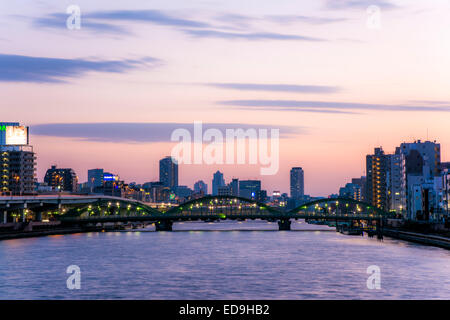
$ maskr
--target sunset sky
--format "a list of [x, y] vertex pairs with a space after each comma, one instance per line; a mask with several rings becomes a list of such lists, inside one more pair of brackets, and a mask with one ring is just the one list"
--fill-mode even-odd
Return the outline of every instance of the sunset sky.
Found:
[[[88, 169], [99, 167], [117, 174], [127, 182], [157, 181], [159, 177], [158, 160], [171, 153], [170, 133], [178, 127], [191, 128], [194, 121], [201, 121], [207, 126], [222, 129], [231, 127], [280, 129], [280, 171], [274, 176], [260, 176], [260, 165], [181, 165], [179, 183], [191, 187], [196, 180], [203, 179], [211, 187], [212, 173], [219, 169], [223, 172], [227, 183], [234, 177], [242, 179], [261, 179], [263, 189], [289, 192], [289, 169], [300, 165], [305, 171], [305, 193], [320, 197], [335, 192], [352, 178], [365, 175], [365, 155], [380, 145], [389, 153], [402, 142], [428, 138], [441, 143], [443, 161], [450, 160], [450, 1], [378, 0], [301, 1], [297, 0], [232, 0], [74, 1], [32, 1], [18, 0], [0, 2], [0, 90], [1, 122], [19, 122], [30, 127], [31, 141], [38, 158], [38, 180], [42, 181], [46, 169], [53, 164], [74, 169], [83, 183], [86, 179]], [[77, 4], [81, 10], [81, 29], [69, 30], [66, 26], [67, 6]], [[380, 27], [371, 27], [366, 22], [372, 18], [369, 5], [379, 6]]]

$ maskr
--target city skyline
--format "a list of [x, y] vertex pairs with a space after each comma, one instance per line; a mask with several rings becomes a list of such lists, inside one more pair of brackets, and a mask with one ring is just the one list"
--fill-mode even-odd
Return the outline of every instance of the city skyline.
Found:
[[[265, 1], [258, 6], [237, 1], [222, 3], [156, 1], [146, 5], [141, 1], [116, 2], [96, 1], [78, 1], [82, 13], [80, 30], [66, 29], [67, 5], [43, 1], [26, 5], [0, 4], [3, 20], [0, 56], [0, 92], [3, 98], [3, 121], [20, 121], [30, 127], [30, 140], [38, 157], [37, 174], [40, 181], [52, 164], [73, 168], [82, 181], [87, 181], [87, 169], [101, 167], [119, 174], [123, 180], [141, 183], [158, 180], [158, 160], [171, 151], [170, 132], [181, 127], [191, 127], [194, 121], [201, 120], [206, 125], [221, 128], [238, 124], [244, 128], [280, 128], [280, 170], [275, 176], [260, 176], [258, 166], [242, 165], [180, 165], [179, 184], [192, 186], [196, 180], [211, 181], [212, 172], [220, 170], [229, 181], [233, 177], [262, 180], [262, 189], [289, 191], [289, 169], [299, 166], [305, 169], [305, 193], [318, 196], [334, 193], [351, 178], [365, 175], [365, 156], [379, 146], [391, 154], [400, 143], [418, 140], [438, 140], [442, 145], [442, 162], [450, 159], [447, 117], [450, 106], [448, 92], [449, 74], [441, 71], [449, 69], [448, 2], [399, 1], [342, 1], [339, 6], [329, 1], [302, 3], [287, 1], [282, 4]], [[367, 8], [371, 4], [381, 9], [381, 27], [377, 29], [367, 28]]]
[[[305, 194], [303, 191], [305, 187], [304, 180], [303, 181], [304, 172], [301, 167], [292, 167], [290, 170], [290, 177], [288, 177], [290, 187], [289, 190], [281, 190], [275, 186], [270, 186], [266, 191], [270, 190], [271, 192], [281, 193], [285, 193], [292, 197], [293, 188], [298, 192], [297, 188], [299, 188], [301, 196], [294, 196], [294, 198], [302, 198], [303, 196], [322, 197], [338, 194], [343, 187], [344, 184], [354, 184], [354, 179], [355, 180], [359, 180], [366, 177], [366, 175], [361, 175], [361, 177], [347, 177], [346, 179], [337, 190], [325, 195], [315, 195]], [[175, 167], [175, 176], [170, 179], [174, 179], [173, 185], [165, 185], [168, 183], [161, 180], [167, 179], [165, 178], [161, 179], [162, 170], [166, 172], [167, 169], [161, 169], [162, 163], [169, 161], [173, 161], [170, 156], [165, 156], [157, 162], [160, 164], [158, 165], [159, 179], [137, 182], [137, 179], [126, 181], [126, 183], [136, 183], [140, 185], [147, 183], [161, 182], [165, 186], [172, 188], [175, 186], [186, 186], [194, 190], [197, 183], [204, 183], [203, 179], [197, 178], [191, 185], [187, 184], [185, 185], [178, 183], [178, 178], [179, 172], [178, 170], [179, 164], [168, 164]], [[263, 179], [259, 178], [249, 179], [235, 176], [227, 177], [222, 171], [218, 170], [212, 173], [209, 179], [205, 179], [206, 181], [210, 181], [213, 188], [209, 194], [218, 195], [217, 188], [222, 187], [229, 187], [234, 180], [243, 181], [241, 180], [252, 181], [262, 181]], [[376, 156], [379, 151], [384, 156], [388, 156], [393, 159], [389, 161], [399, 161], [397, 154], [403, 145], [420, 144], [429, 144], [433, 145], [438, 142], [415, 140], [415, 141], [406, 143], [404, 142], [395, 148], [395, 152], [388, 152], [385, 154], [382, 146], [373, 148]], [[219, 174], [219, 179], [223, 179], [223, 183], [216, 186], [216, 191], [214, 191], [214, 178]], [[437, 168], [447, 168], [450, 162], [441, 161], [435, 170], [439, 170]], [[298, 177], [293, 178], [292, 173], [299, 169], [301, 173], [301, 180], [297, 181]], [[373, 155], [368, 154], [364, 156], [365, 165], [369, 165], [368, 161], [368, 157], [373, 157]], [[101, 170], [103, 174], [104, 169], [94, 168], [96, 169], [87, 169], [87, 177], [91, 171]], [[78, 180], [79, 184], [87, 183], [88, 186], [90, 182], [88, 178], [86, 181], [82, 180]], [[45, 179], [40, 180], [37, 176], [37, 183], [45, 182]], [[51, 169], [54, 169], [55, 165], [52, 165], [50, 169], [46, 168], [46, 173]], [[116, 173], [117, 177], [120, 178], [120, 173]], [[261, 189], [266, 189], [262, 183]], [[63, 169], [66, 170], [70, 170], [73, 168]], [[166, 164], [162, 165], [165, 167], [168, 165]], [[76, 174], [78, 179], [79, 174]], [[347, 182], [349, 181], [353, 181], [352, 183]], [[112, 174], [105, 171], [105, 173]]]

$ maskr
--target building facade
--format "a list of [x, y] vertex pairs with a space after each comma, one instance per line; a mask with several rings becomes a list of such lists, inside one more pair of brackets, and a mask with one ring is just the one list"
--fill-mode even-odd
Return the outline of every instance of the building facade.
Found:
[[31, 146], [0, 146], [0, 171], [1, 169], [0, 181], [1, 195], [29, 195], [35, 193], [36, 157]]
[[232, 194], [231, 189], [229, 185], [225, 185], [227, 186], [222, 186], [218, 187], [218, 194], [216, 195], [221, 196], [231, 196]]
[[366, 177], [364, 176], [359, 177], [361, 178], [352, 178], [352, 184], [355, 184], [359, 186], [361, 191], [361, 201], [366, 201], [367, 196], [366, 195]]
[[400, 215], [404, 215], [407, 206], [406, 203], [406, 176], [405, 159], [404, 155], [400, 154], [391, 154], [387, 155], [388, 167], [387, 177], [388, 203], [388, 207], [389, 211], [394, 212]]
[[376, 149], [375, 147], [374, 154], [366, 156], [366, 193], [367, 199], [365, 201], [381, 209], [386, 210], [388, 209], [388, 192], [387, 188], [388, 170], [388, 158], [381, 147]]
[[412, 143], [402, 143], [396, 150], [396, 155], [403, 155], [405, 159], [405, 174], [406, 186], [405, 190], [406, 204], [406, 218], [413, 220], [428, 220], [441, 214], [444, 209], [443, 186], [441, 172], [442, 168], [441, 159], [441, 151], [439, 143], [428, 141], [423, 142], [419, 140]]
[[347, 183], [345, 186], [345, 187], [340, 188], [339, 193], [339, 197], [352, 199], [354, 200], [361, 201], [361, 188], [359, 185], [351, 183]]
[[447, 221], [450, 221], [450, 212], [449, 207], [450, 193], [450, 165], [449, 168], [444, 169], [442, 173], [443, 199], [443, 208], [444, 214], [446, 217]]
[[76, 174], [73, 169], [69, 168], [58, 168], [54, 165], [49, 169], [47, 171], [44, 178], [44, 182], [55, 190], [70, 192], [77, 192], [78, 186], [78, 178]]
[[229, 184], [230, 189], [232, 197], [233, 196], [239, 196], [239, 179], [235, 178], [233, 178], [231, 182]]
[[212, 195], [218, 195], [218, 192], [219, 188], [225, 186], [225, 181], [223, 177], [223, 174], [219, 171], [217, 171], [217, 172], [213, 174], [212, 187]]
[[178, 165], [175, 160], [172, 157], [168, 156], [160, 160], [159, 165], [159, 170], [160, 182], [162, 182], [164, 186], [169, 188], [172, 189], [178, 186]]
[[194, 184], [194, 193], [199, 194], [207, 195], [208, 193], [208, 185], [202, 180], [200, 180], [195, 183]]
[[290, 194], [292, 199], [298, 200], [303, 198], [304, 196], [304, 172], [302, 168], [300, 167], [295, 167], [291, 169], [290, 174]]
[[143, 184], [143, 188], [145, 192], [145, 201], [147, 202], [160, 203], [165, 202], [169, 202], [171, 192], [169, 188], [163, 185], [163, 183], [159, 181], [155, 182], [150, 182]]
[[261, 181], [259, 180], [243, 180], [239, 181], [239, 196], [245, 198], [260, 201], [261, 197]]
[[423, 142], [419, 140], [412, 143], [402, 143], [396, 151], [396, 154], [402, 154], [405, 156], [406, 168], [406, 174], [422, 174], [426, 177], [435, 176], [439, 176], [441, 171], [441, 153], [440, 144], [435, 141], [434, 142], [428, 141]]
[[92, 169], [88, 170], [88, 179], [87, 183], [89, 188], [96, 189], [94, 188], [102, 187], [104, 182], [104, 169], [96, 168], [98, 169]]
[[27, 195], [35, 193], [35, 185], [36, 157], [33, 151], [33, 147], [29, 144], [28, 127], [22, 126], [16, 122], [0, 122], [0, 195]]

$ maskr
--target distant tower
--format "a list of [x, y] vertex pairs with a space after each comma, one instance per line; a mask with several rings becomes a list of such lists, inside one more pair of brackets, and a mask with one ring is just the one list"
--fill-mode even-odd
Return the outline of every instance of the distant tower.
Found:
[[161, 159], [159, 163], [160, 167], [160, 181], [163, 185], [165, 187], [172, 189], [178, 186], [178, 165], [172, 157], [168, 156], [162, 159]]
[[218, 172], [214, 173], [212, 183], [212, 195], [218, 195], [219, 186], [220, 187], [221, 187], [225, 186], [225, 182], [223, 176], [223, 175], [220, 171], [216, 171]]
[[302, 168], [300, 167], [295, 167], [291, 169], [290, 174], [290, 186], [291, 198], [294, 199], [302, 199], [304, 196], [304, 172]]

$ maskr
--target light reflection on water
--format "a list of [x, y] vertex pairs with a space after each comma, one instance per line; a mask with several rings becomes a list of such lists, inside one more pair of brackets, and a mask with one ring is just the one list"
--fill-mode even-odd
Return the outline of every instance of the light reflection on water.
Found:
[[[226, 221], [214, 224], [189, 222], [174, 225], [174, 232], [154, 232], [150, 229], [129, 232], [91, 233], [0, 241], [0, 299], [7, 299], [357, 299], [450, 299], [450, 252], [443, 249], [419, 245], [391, 239], [380, 241], [359, 236], [344, 236], [327, 227], [293, 222], [293, 232], [277, 232], [277, 224], [258, 221], [242, 222]], [[67, 290], [66, 285], [66, 267], [73, 264], [80, 266], [82, 275], [81, 290]], [[366, 270], [369, 265], [378, 265], [381, 269], [381, 290], [369, 290], [366, 286], [367, 277]]]

